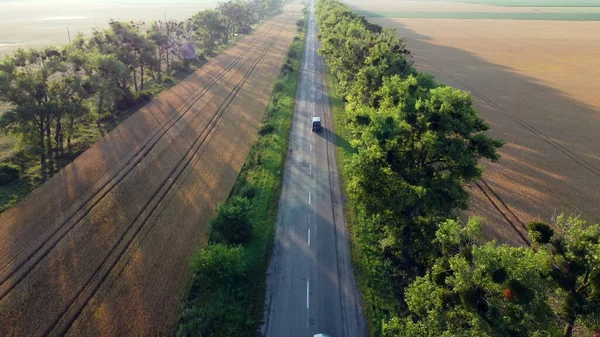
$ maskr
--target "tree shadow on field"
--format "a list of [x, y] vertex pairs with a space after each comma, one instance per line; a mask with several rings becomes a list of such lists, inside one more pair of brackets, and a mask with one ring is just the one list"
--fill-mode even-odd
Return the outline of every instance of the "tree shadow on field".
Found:
[[539, 80], [519, 73], [514, 69], [489, 62], [465, 50], [435, 44], [432, 37], [415, 32], [399, 21], [379, 17], [368, 20], [383, 26], [395, 26], [401, 36], [405, 37], [408, 48], [412, 51], [416, 67], [421, 71], [435, 76], [438, 82], [471, 92], [480, 115], [490, 124], [489, 136], [505, 140], [506, 144], [500, 151], [502, 158], [498, 163], [483, 162], [486, 170], [482, 180], [468, 187], [472, 193], [471, 206], [465, 215], [481, 215], [486, 219], [485, 236], [504, 242], [520, 245], [524, 241], [515, 233], [515, 228], [526, 236], [525, 224], [536, 219], [549, 222], [552, 217], [561, 213], [579, 214], [590, 222], [600, 221], [600, 210], [596, 207], [600, 197], [600, 139], [597, 135], [600, 130], [600, 109], [570, 98], [565, 93], [543, 84]]

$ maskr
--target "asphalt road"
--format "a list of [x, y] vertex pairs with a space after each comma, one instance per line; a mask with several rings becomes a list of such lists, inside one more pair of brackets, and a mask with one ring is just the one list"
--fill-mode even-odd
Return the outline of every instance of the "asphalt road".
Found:
[[[367, 335], [365, 319], [360, 304], [360, 297], [352, 269], [346, 227], [342, 209], [338, 176], [335, 158], [335, 134], [332, 130], [331, 117], [324, 74], [323, 61], [319, 54], [314, 17], [314, 5], [311, 10], [301, 73], [300, 85], [296, 97], [296, 109], [294, 115], [280, 201], [274, 250], [267, 278], [267, 299], [263, 335], [270, 337], [304, 337], [322, 333], [335, 337], [359, 337]], [[319, 134], [311, 132], [312, 116], [321, 116], [324, 128]]]

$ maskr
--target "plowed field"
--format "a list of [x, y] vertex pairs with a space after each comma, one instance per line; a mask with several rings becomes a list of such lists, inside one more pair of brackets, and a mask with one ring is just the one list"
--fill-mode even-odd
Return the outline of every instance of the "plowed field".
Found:
[[[486, 164], [486, 171], [482, 180], [471, 186], [472, 198], [470, 214], [485, 216], [487, 225], [484, 229], [486, 236], [518, 245], [527, 243], [526, 223], [533, 220], [551, 221], [552, 217], [563, 212], [596, 222], [600, 220], [600, 100], [598, 95], [600, 72], [600, 35], [593, 33], [600, 30], [599, 22], [429, 19], [378, 19], [370, 21], [386, 26], [396, 26], [399, 34], [406, 37], [407, 45], [413, 52], [416, 66], [422, 71], [436, 76], [438, 81], [471, 92], [479, 112], [491, 125], [490, 136], [506, 140], [506, 144], [500, 152], [502, 157], [498, 164]], [[387, 4], [393, 9], [398, 7], [382, 0], [380, 4], [360, 5], [361, 9], [380, 8]]]
[[301, 15], [299, 7], [288, 7], [284, 13], [262, 25], [256, 31], [133, 115], [50, 180], [35, 190], [24, 200], [0, 216], [0, 336], [149, 336], [170, 334], [179, 316], [181, 298], [191, 276], [187, 260], [197, 246], [207, 240], [207, 219], [213, 215], [216, 204], [227, 197], [252, 145], [269, 99], [272, 86], [284, 61], [295, 30], [295, 24]]

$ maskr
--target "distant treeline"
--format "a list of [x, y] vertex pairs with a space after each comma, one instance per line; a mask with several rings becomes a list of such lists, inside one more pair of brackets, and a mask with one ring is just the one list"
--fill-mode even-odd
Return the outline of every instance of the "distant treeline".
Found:
[[479, 159], [499, 160], [497, 150], [503, 142], [485, 136], [489, 126], [479, 117], [469, 93], [436, 83], [432, 77], [416, 71], [411, 62], [410, 52], [395, 30], [372, 24], [336, 0], [318, 0], [317, 11], [321, 52], [335, 79], [337, 90], [345, 102], [343, 129], [353, 150], [344, 166], [345, 185], [349, 196], [358, 275], [371, 336], [571, 336], [576, 326], [586, 335], [600, 335], [600, 225], [587, 226], [581, 219], [558, 217], [553, 226], [538, 222], [528, 224], [531, 247], [516, 248], [491, 242], [481, 243], [481, 219], [473, 218], [463, 225], [458, 219], [457, 210], [467, 209], [469, 197], [464, 185], [480, 178], [483, 170]]
[[[227, 45], [233, 36], [250, 32], [252, 25], [281, 10], [283, 0], [232, 0], [218, 4], [216, 9], [203, 10], [184, 21], [125, 22], [111, 21], [108, 29], [93, 31], [91, 37], [85, 38], [81, 33], [67, 46], [25, 50], [21, 48], [0, 62], [0, 101], [8, 102], [13, 108], [0, 117], [0, 130], [19, 135], [26, 152], [38, 156], [41, 165], [40, 180], [44, 181], [61, 167], [55, 163], [60, 159], [69, 161], [74, 157], [73, 140], [81, 131], [83, 125], [97, 123], [99, 128], [103, 120], [114, 120], [120, 112], [139, 107], [163, 89], [173, 84], [173, 77], [182, 73], [187, 74], [196, 65], [215, 52], [218, 45]], [[15, 169], [15, 165], [6, 164], [2, 167]], [[79, 148], [79, 153], [86, 148]]]

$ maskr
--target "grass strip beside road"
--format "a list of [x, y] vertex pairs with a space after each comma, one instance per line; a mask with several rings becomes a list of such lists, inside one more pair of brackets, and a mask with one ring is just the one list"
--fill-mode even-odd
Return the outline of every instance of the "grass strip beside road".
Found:
[[209, 246], [199, 251], [192, 257], [191, 264], [195, 274], [176, 336], [260, 336], [258, 330], [263, 318], [266, 284], [265, 276], [273, 246], [279, 197], [281, 190], [285, 162], [300, 70], [305, 41], [305, 32], [298, 32], [288, 52], [288, 58], [274, 87], [258, 138], [249, 154], [225, 206], [233, 204], [232, 200], [243, 199], [249, 201], [249, 211], [246, 217], [251, 226], [251, 237], [244, 245], [230, 245], [212, 241]]

